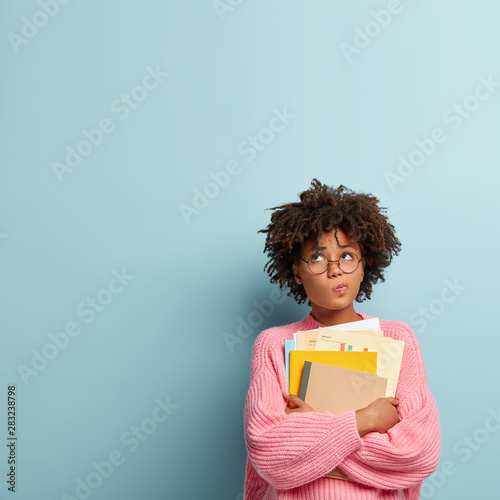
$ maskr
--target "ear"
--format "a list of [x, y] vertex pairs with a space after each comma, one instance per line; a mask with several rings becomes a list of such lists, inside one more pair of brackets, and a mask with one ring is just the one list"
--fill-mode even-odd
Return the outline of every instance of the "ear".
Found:
[[297, 263], [292, 265], [292, 270], [296, 281], [299, 285], [302, 284], [302, 280], [299, 271]]

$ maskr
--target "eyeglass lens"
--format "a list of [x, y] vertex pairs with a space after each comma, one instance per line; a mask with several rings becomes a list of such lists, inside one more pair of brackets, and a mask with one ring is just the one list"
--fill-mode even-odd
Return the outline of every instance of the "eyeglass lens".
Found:
[[[357, 268], [359, 264], [359, 258], [354, 254], [349, 252], [345, 252], [340, 258], [337, 263], [341, 271], [345, 273], [350, 273], [354, 272]], [[316, 253], [311, 256], [308, 260], [308, 264], [309, 268], [312, 272], [316, 274], [320, 274], [326, 271], [328, 267], [329, 262], [326, 256], [320, 253]]]

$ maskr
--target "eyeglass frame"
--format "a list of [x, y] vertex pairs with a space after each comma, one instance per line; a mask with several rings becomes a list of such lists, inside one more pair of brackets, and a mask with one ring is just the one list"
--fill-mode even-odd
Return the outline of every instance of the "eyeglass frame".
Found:
[[[309, 271], [315, 275], [320, 275], [328, 271], [330, 263], [336, 263], [341, 272], [348, 274], [352, 274], [358, 269], [360, 264], [363, 259], [359, 257], [353, 252], [343, 252], [345, 253], [349, 253], [355, 256], [358, 260], [357, 266], [353, 271], [347, 272], [341, 268], [339, 263], [340, 259], [336, 260], [329, 260], [326, 255], [320, 252], [316, 252], [310, 256], [308, 260], [305, 260], [300, 254], [299, 257], [307, 264]], [[320, 273], [315, 273], [317, 272], [312, 271], [309, 265], [309, 260], [315, 255], [320, 255], [325, 258], [327, 262], [327, 266], [325, 270]]]

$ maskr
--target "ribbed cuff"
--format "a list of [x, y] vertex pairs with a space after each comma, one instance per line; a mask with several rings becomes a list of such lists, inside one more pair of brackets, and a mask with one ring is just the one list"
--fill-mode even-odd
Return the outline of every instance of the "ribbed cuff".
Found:
[[354, 409], [334, 415], [327, 412], [323, 413], [323, 418], [326, 414], [331, 417], [331, 431], [325, 434], [324, 438], [317, 443], [311, 453], [314, 453], [319, 478], [328, 473], [342, 462], [344, 458], [362, 446], [363, 442], [357, 430], [357, 428]]

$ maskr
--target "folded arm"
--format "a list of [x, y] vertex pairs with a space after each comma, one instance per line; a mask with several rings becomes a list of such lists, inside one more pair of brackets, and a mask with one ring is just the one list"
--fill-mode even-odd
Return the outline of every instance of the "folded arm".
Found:
[[437, 406], [428, 386], [421, 353], [413, 331], [405, 324], [406, 331], [405, 348], [396, 397], [399, 402], [397, 407], [400, 421], [385, 433], [369, 432], [362, 437], [363, 445], [343, 460], [340, 467], [347, 475], [356, 481], [374, 487], [388, 489], [398, 489], [410, 487], [421, 482], [437, 468], [440, 452], [440, 430]]
[[409, 418], [402, 417], [399, 422], [385, 434], [371, 432], [362, 437], [363, 445], [348, 456], [340, 465], [341, 469], [350, 477], [358, 482], [378, 488], [397, 489], [409, 487], [422, 481], [434, 471], [438, 464], [440, 449], [439, 423], [437, 409], [435, 403], [427, 388], [415, 388], [416, 399], [424, 398], [425, 402], [423, 406]]
[[[361, 446], [362, 442], [357, 430], [355, 414], [353, 410], [335, 415], [315, 412], [286, 414], [285, 410], [286, 402], [282, 392], [286, 387], [286, 373], [282, 373], [270, 354], [258, 341], [254, 349], [252, 375], [245, 405], [245, 438], [249, 459], [259, 475], [277, 489], [289, 489], [301, 486], [323, 476], [335, 467], [346, 457]], [[264, 351], [261, 356], [260, 350]]]
[[361, 439], [357, 431], [354, 410], [336, 415], [321, 413], [295, 413], [287, 415], [285, 411], [285, 401], [277, 381], [272, 379], [269, 374], [262, 373], [253, 382], [248, 393], [245, 414], [245, 438], [249, 457], [258, 473], [268, 482], [278, 489], [288, 489], [300, 486], [323, 476], [335, 467], [347, 456], [361, 446]]

